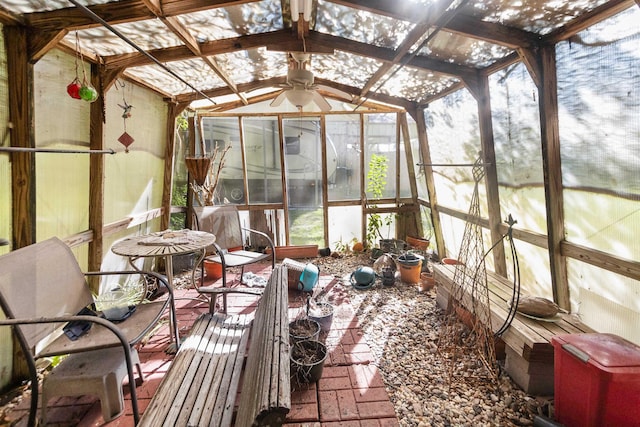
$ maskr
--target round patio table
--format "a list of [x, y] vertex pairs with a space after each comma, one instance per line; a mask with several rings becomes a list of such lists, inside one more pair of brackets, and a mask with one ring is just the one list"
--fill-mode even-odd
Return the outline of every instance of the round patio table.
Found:
[[[202, 250], [214, 243], [216, 239], [215, 235], [207, 232], [187, 230], [171, 231], [170, 230], [127, 238], [115, 243], [110, 250], [114, 253], [129, 258], [129, 263], [137, 270], [132, 261], [140, 257], [164, 257], [166, 274], [171, 294], [173, 294], [173, 256]], [[175, 340], [175, 345], [170, 345], [168, 352], [176, 351], [180, 344], [175, 307], [173, 297], [170, 306], [171, 310], [170, 317], [170, 329], [172, 340]]]

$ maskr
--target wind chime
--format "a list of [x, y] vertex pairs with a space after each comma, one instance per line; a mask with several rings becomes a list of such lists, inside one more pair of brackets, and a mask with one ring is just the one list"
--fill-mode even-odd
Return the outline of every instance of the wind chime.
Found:
[[125, 153], [128, 153], [129, 151], [128, 147], [134, 142], [134, 138], [129, 134], [127, 133], [126, 122], [131, 116], [132, 105], [128, 104], [125, 97], [125, 86], [124, 82], [120, 83], [116, 80], [116, 89], [119, 85], [122, 90], [122, 104], [117, 105], [123, 109], [122, 113], [124, 132], [118, 139], [119, 142], [125, 146]]
[[[80, 99], [85, 101], [91, 103], [97, 100], [99, 96], [98, 92], [90, 83], [87, 79], [85, 67], [80, 45], [78, 33], [76, 31], [75, 36], [76, 49], [75, 50], [75, 78], [67, 87], [67, 92], [69, 96], [75, 99]], [[82, 82], [80, 81], [78, 73], [79, 63], [82, 63]]]

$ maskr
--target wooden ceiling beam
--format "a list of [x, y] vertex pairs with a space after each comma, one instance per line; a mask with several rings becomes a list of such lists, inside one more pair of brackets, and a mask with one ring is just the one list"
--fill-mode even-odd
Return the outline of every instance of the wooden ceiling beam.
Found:
[[[248, 83], [240, 84], [238, 86], [238, 91], [245, 93], [265, 87], [276, 86], [286, 82], [286, 77], [282, 76], [263, 80], [259, 80]], [[233, 94], [230, 88], [226, 87], [221, 87], [203, 91], [204, 94], [210, 97], [215, 97]], [[186, 93], [184, 94], [176, 95], [174, 98], [176, 102], [190, 102], [201, 98], [197, 93]]]
[[526, 47], [537, 45], [541, 39], [537, 34], [506, 26], [490, 22], [483, 21], [472, 17], [460, 14], [451, 19], [444, 27], [445, 30], [467, 37], [511, 48]]
[[[202, 43], [199, 46], [201, 54], [205, 56], [210, 56], [252, 49], [265, 46], [272, 45], [278, 46], [288, 41], [292, 40], [292, 34], [290, 30], [279, 30], [277, 31], [236, 37]], [[145, 55], [136, 52], [102, 57], [104, 62], [108, 67], [133, 67], [138, 66], [149, 65], [153, 62]], [[149, 50], [148, 53], [161, 62], [168, 62], [188, 59], [194, 56], [192, 51], [185, 46], [177, 46], [168, 48]]]
[[60, 30], [56, 31], [31, 31], [28, 38], [28, 53], [30, 63], [35, 63], [58, 44], [67, 34], [67, 30]]
[[[59, 30], [64, 28], [70, 31], [98, 27], [101, 25], [89, 17], [80, 9], [74, 6], [66, 8], [43, 12], [36, 12], [23, 15], [29, 26], [35, 28], [45, 31]], [[121, 1], [89, 6], [88, 8], [94, 13], [112, 25], [128, 22], [134, 22], [149, 19], [155, 19], [153, 12], [140, 0], [121, 0]]]
[[22, 16], [8, 11], [0, 6], [0, 23], [7, 26], [16, 25], [26, 25], [26, 20]]
[[[23, 15], [27, 25], [46, 31], [58, 30], [65, 28], [70, 31], [101, 26], [85, 15], [82, 11], [75, 7], [69, 7], [50, 11], [29, 13]], [[120, 0], [120, 1], [88, 6], [91, 11], [112, 25], [128, 22], [134, 22], [148, 19], [152, 19], [156, 17], [152, 9], [147, 6], [148, 0]], [[168, 17], [210, 9], [233, 6], [252, 2], [257, 0], [165, 0], [160, 3], [156, 2], [156, 9], [160, 7], [163, 16]]]
[[[300, 49], [287, 49], [293, 46], [289, 42], [298, 43], [302, 42], [293, 37], [290, 30], [279, 30], [273, 32], [229, 38], [200, 44], [201, 54], [207, 56], [211, 56], [262, 47], [277, 51], [300, 51]], [[396, 55], [393, 49], [383, 48], [372, 45], [314, 31], [310, 31], [305, 40], [307, 50], [312, 52], [332, 54], [334, 49], [386, 62], [392, 62]], [[463, 66], [419, 56], [417, 56], [408, 62], [410, 66], [427, 69], [444, 74], [458, 76], [475, 71], [472, 67]], [[127, 54], [108, 56], [101, 58], [108, 68], [133, 67], [153, 64], [149, 58], [139, 53], [127, 53]], [[187, 48], [183, 46], [170, 48], [151, 50], [147, 52], [162, 63], [188, 59], [194, 57], [193, 53]]]

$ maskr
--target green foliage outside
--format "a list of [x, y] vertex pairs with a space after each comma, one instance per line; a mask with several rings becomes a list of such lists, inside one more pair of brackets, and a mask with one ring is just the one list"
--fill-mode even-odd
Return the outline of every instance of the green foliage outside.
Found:
[[[373, 153], [369, 162], [369, 167], [367, 175], [367, 184], [366, 191], [372, 199], [382, 199], [386, 183], [388, 168], [388, 159], [386, 156]], [[376, 239], [384, 239], [381, 230], [385, 225], [387, 228], [387, 235], [393, 220], [393, 215], [387, 215], [383, 216], [376, 213], [368, 214], [367, 224], [366, 244], [368, 248], [374, 247]], [[375, 208], [378, 206], [374, 204], [368, 207]]]

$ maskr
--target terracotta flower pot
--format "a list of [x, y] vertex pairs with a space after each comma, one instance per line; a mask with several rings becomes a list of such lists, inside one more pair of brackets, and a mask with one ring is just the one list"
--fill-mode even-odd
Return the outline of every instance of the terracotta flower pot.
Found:
[[435, 279], [431, 273], [428, 273], [424, 272], [420, 274], [420, 282], [418, 283], [418, 287], [419, 291], [427, 291], [431, 289], [435, 286]]
[[419, 250], [424, 250], [428, 249], [430, 243], [429, 239], [420, 238], [420, 237], [407, 236], [406, 239], [406, 243], [412, 247]]
[[212, 280], [217, 280], [221, 278], [222, 276], [222, 265], [214, 262], [205, 260], [204, 263], [204, 268], [206, 272], [207, 277], [214, 279]]

